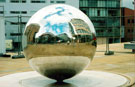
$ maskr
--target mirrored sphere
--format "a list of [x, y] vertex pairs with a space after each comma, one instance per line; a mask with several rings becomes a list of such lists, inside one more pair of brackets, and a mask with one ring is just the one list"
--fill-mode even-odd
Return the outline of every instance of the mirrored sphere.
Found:
[[66, 79], [70, 78], [76, 75], [86, 68], [89, 64], [91, 62], [96, 50], [96, 36], [94, 27], [92, 23], [86, 15], [78, 9], [68, 5], [61, 4], [57, 4], [55, 5], [51, 5], [43, 8], [37, 12], [31, 17], [26, 26], [23, 36], [23, 48], [25, 56], [29, 63], [32, 68], [41, 74], [49, 78], [54, 79], [58, 81], [62, 81]]

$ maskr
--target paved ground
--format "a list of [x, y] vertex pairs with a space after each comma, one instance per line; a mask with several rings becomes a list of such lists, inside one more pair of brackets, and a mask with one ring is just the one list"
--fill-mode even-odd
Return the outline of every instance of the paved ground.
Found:
[[[90, 65], [87, 69], [90, 70], [95, 70], [111, 72], [125, 75], [132, 78], [129, 79], [131, 79], [131, 83], [129, 84], [135, 84], [135, 53], [132, 53], [132, 51], [128, 49], [124, 49], [124, 43], [120, 43], [118, 44], [110, 44], [110, 50], [115, 52], [114, 55], [112, 55], [108, 56], [104, 55], [106, 47], [106, 45], [98, 45], [95, 57]], [[0, 76], [1, 76], [14, 73], [21, 72], [31, 71], [32, 70], [29, 66], [27, 62], [24, 58], [20, 59], [16, 59], [6, 58], [0, 57]], [[14, 54], [12, 53], [8, 53], [12, 55]], [[135, 85], [133, 86], [132, 87], [135, 87]], [[128, 86], [130, 87], [132, 86]]]

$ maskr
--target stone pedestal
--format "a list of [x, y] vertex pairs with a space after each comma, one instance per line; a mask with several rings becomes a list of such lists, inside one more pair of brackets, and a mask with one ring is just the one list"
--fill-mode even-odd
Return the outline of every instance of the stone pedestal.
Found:
[[123, 86], [125, 87], [128, 83], [129, 85], [130, 80], [124, 76], [123, 76], [116, 74], [106, 72], [96, 71], [85, 71], [87, 70], [84, 71], [78, 75], [70, 79], [64, 80], [64, 82], [60, 83], [59, 83], [54, 80], [47, 78], [43, 76], [42, 76], [36, 72], [34, 71], [20, 73], [12, 74], [1, 77], [0, 78], [0, 87], [12, 87], [10, 86], [17, 87], [116, 87]]

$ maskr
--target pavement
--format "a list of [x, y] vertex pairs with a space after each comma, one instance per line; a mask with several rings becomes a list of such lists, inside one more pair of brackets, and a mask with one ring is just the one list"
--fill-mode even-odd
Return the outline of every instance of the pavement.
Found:
[[[130, 82], [128, 87], [135, 87], [135, 54], [134, 52], [133, 54], [131, 49], [124, 49], [124, 43], [117, 43], [115, 44], [110, 44], [109, 47], [110, 51], [114, 51], [114, 55], [104, 55], [106, 50], [106, 46], [105, 44], [99, 45], [98, 44], [94, 59], [93, 60], [89, 66], [88, 66], [87, 70], [101, 71], [110, 72], [118, 74], [125, 76], [131, 80], [131, 82]], [[15, 73], [19, 72], [23, 72], [32, 71], [32, 70], [25, 58], [15, 59], [13, 59], [9, 57], [0, 57], [0, 76], [2, 76]], [[7, 54], [13, 55], [16, 53], [8, 53]]]

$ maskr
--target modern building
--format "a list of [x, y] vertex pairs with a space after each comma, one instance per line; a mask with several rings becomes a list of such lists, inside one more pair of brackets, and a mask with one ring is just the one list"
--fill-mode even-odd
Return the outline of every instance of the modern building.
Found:
[[121, 0], [80, 0], [79, 5], [80, 5], [80, 9], [85, 13], [86, 13], [87, 17], [88, 15], [89, 17], [93, 23], [96, 30], [98, 43], [105, 43], [106, 41], [106, 37], [110, 38], [109, 39], [109, 42], [112, 43], [120, 42], [121, 38], [121, 23], [120, 19], [121, 15], [121, 10], [120, 12], [121, 8], [120, 9], [121, 5]]
[[[132, 41], [135, 40], [135, 39], [134, 39], [135, 38], [135, 28], [134, 27], [135, 27], [134, 23], [135, 24], [135, 19], [134, 19], [134, 15], [135, 13], [134, 12], [135, 12], [135, 10], [129, 9], [129, 8], [122, 8], [121, 13], [122, 13], [122, 25], [124, 27], [124, 37], [122, 39], [123, 42], [126, 42], [126, 41]], [[134, 37], [134, 38], [133, 37]]]
[[20, 36], [21, 34], [24, 30], [26, 24], [30, 17], [37, 11], [45, 6], [52, 4], [57, 4], [55, 3], [62, 4], [68, 4], [80, 9], [81, 10], [91, 19], [93, 23], [97, 33], [97, 37], [98, 43], [105, 43], [106, 41], [106, 37], [108, 37], [110, 43], [116, 42], [120, 42], [121, 34], [121, 23], [120, 19], [121, 13], [121, 7], [120, 9], [121, 0], [73, 0], [75, 1], [71, 0], [0, 0], [0, 16], [4, 16], [5, 18], [6, 37], [6, 39], [13, 40], [13, 45], [15, 48], [20, 47], [21, 38]]
[[79, 0], [73, 0], [75, 1], [71, 0], [0, 0], [0, 16], [4, 16], [5, 17], [5, 21], [6, 35], [6, 39], [13, 40], [13, 46], [18, 49], [19, 46], [20, 48], [21, 37], [20, 37], [22, 33], [24, 30], [26, 24], [30, 17], [36, 12], [40, 9], [44, 7], [45, 6], [52, 4], [68, 4], [73, 6], [77, 8], [79, 8]]

